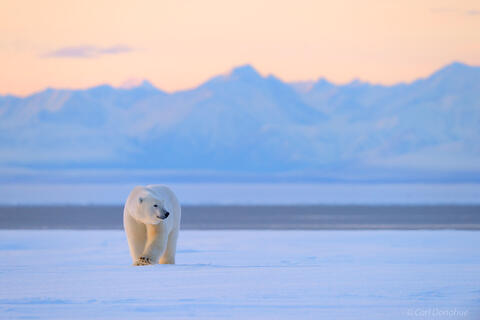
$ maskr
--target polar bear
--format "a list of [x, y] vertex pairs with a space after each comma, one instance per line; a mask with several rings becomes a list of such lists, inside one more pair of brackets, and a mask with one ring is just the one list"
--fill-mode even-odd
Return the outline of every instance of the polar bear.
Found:
[[131, 192], [126, 201], [124, 209], [124, 228], [126, 233], [133, 264], [137, 266], [153, 264], [175, 264], [176, 244], [180, 227], [181, 213], [181, 208], [175, 195], [168, 187], [161, 185], [148, 185], [146, 186], [136, 186]]

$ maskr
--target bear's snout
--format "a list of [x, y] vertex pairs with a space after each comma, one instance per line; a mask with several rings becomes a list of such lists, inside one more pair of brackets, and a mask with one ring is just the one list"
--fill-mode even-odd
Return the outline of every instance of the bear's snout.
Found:
[[157, 215], [157, 218], [162, 219], [162, 220], [167, 218], [170, 214], [168, 211], [163, 211], [161, 215]]

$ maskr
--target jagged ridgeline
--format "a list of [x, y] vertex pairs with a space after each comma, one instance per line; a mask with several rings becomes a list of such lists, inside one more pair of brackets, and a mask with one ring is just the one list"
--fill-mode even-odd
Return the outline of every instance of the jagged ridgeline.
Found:
[[169, 94], [158, 89], [147, 82], [131, 89], [120, 89], [105, 85], [85, 90], [65, 90], [49, 89], [26, 97], [0, 96], [0, 166], [3, 172], [73, 170], [158, 170], [166, 172], [199, 172], [248, 176], [278, 176], [303, 180], [403, 180], [480, 181], [480, 68], [454, 62], [426, 78], [411, 83], [383, 86], [356, 81], [343, 85], [336, 85], [323, 79], [310, 83], [286, 83], [274, 76], [263, 76], [250, 66], [242, 66], [225, 75], [215, 77], [196, 88]]

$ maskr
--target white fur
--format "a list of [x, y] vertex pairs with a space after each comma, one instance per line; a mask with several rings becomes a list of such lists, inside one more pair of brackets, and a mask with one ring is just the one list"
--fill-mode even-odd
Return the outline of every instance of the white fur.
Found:
[[[175, 195], [168, 187], [161, 185], [148, 185], [146, 186], [137, 186], [131, 192], [126, 201], [124, 209], [124, 226], [127, 237], [131, 255], [134, 265], [159, 264], [175, 264], [176, 243], [180, 227], [181, 213], [181, 208]], [[163, 220], [158, 218], [165, 210], [169, 212], [169, 216]]]

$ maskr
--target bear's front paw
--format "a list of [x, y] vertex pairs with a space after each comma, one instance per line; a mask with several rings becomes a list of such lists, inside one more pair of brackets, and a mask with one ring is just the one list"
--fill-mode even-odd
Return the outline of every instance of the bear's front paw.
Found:
[[141, 256], [143, 257], [138, 258], [136, 262], [133, 264], [136, 266], [141, 266], [150, 265], [152, 264], [152, 260], [148, 257]]

